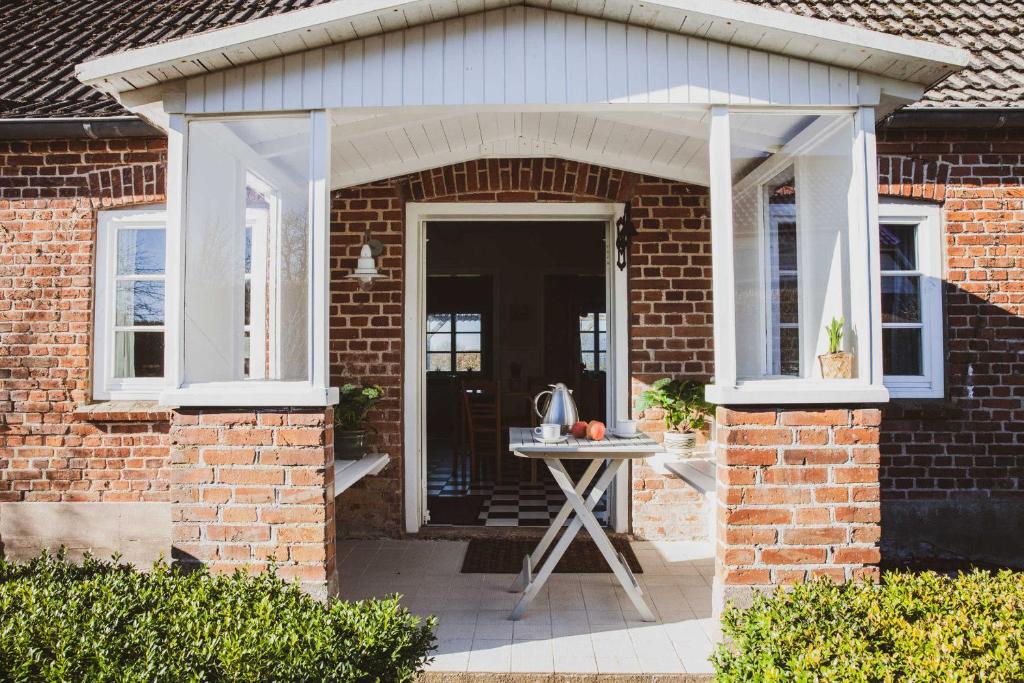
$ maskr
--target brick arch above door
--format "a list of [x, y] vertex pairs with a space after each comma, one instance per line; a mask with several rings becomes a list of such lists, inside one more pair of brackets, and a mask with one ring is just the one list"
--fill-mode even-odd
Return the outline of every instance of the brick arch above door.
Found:
[[[633, 244], [630, 263], [631, 375], [644, 381], [663, 375], [685, 375], [706, 381], [713, 373], [710, 234], [707, 188], [574, 161], [549, 158], [511, 158], [469, 161], [343, 189], [332, 192], [331, 228], [330, 367], [333, 386], [349, 382], [381, 384], [388, 395], [372, 416], [374, 450], [390, 453], [392, 463], [378, 477], [368, 477], [340, 497], [337, 507], [339, 537], [401, 536], [403, 525], [403, 459], [402, 426], [403, 295], [405, 202], [633, 202], [633, 215], [639, 233]], [[652, 474], [642, 502], [634, 502], [633, 528], [649, 537], [683, 537], [704, 531], [699, 521], [672, 522], [667, 500], [662, 502]], [[383, 276], [365, 293], [349, 278], [367, 229], [385, 248], [377, 263]]]

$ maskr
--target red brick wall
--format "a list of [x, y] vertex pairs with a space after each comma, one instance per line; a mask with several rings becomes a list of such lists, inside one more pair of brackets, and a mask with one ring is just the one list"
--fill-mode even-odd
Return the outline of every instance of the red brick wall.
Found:
[[[393, 462], [380, 476], [367, 478], [341, 496], [338, 507], [338, 530], [344, 535], [401, 534], [403, 501], [401, 407], [404, 201], [540, 202], [615, 201], [636, 198], [634, 216], [640, 233], [634, 245], [630, 271], [632, 344], [631, 353], [633, 374], [643, 382], [668, 374], [706, 379], [711, 373], [710, 241], [706, 189], [579, 163], [549, 159], [499, 159], [464, 163], [334, 192], [332, 206], [331, 381], [380, 383], [389, 395], [374, 417], [374, 447], [389, 453]], [[640, 466], [635, 474], [634, 528], [642, 535], [699, 535], [704, 529], [698, 514], [680, 516], [680, 502], [700, 506], [700, 497], [682, 484]], [[365, 293], [348, 279], [367, 227], [386, 247], [379, 265], [384, 276]]]
[[1024, 500], [1024, 473], [1020, 458], [1024, 451], [1024, 131], [940, 131], [881, 130], [878, 145], [883, 195], [942, 200], [945, 239], [946, 399], [934, 401], [895, 401], [885, 408], [882, 426], [882, 500]]
[[878, 424], [881, 416], [877, 409], [821, 408], [772, 410], [759, 407], [741, 410], [718, 407], [716, 417], [718, 425], [718, 510], [716, 582], [724, 597], [744, 601], [752, 588], [803, 581], [816, 576], [827, 576], [839, 581], [878, 576], [880, 528]]
[[308, 591], [325, 598], [335, 578], [334, 487], [332, 409], [250, 409], [246, 410], [182, 409], [172, 412], [171, 427], [172, 554], [176, 561], [186, 564], [204, 562], [213, 572], [264, 571], [273, 561], [281, 578], [300, 581]]
[[160, 416], [74, 417], [74, 407], [90, 398], [93, 263], [97, 209], [163, 202], [165, 139], [125, 139], [119, 140], [59, 140], [24, 142], [0, 141], [0, 406], [0, 501], [167, 501], [166, 440], [167, 422]]

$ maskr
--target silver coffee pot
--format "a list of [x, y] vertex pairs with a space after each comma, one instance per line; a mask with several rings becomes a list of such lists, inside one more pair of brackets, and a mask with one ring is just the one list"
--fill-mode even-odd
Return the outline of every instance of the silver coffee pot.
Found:
[[[551, 389], [538, 393], [533, 402], [535, 411], [541, 419], [542, 424], [560, 424], [564, 434], [578, 421], [578, 411], [572, 395], [572, 391], [563, 383], [549, 385]], [[540, 399], [546, 395], [551, 395], [543, 412], [539, 408]]]

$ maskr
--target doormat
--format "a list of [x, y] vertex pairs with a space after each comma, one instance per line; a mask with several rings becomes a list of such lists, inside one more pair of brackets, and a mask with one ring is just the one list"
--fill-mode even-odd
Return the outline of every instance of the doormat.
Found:
[[428, 508], [430, 515], [430, 524], [452, 525], [465, 526], [483, 524], [479, 517], [485, 497], [484, 495], [468, 495], [466, 496], [428, 496]]
[[[518, 574], [522, 569], [524, 556], [530, 554], [537, 545], [537, 540], [478, 538], [469, 541], [461, 572], [471, 573]], [[592, 540], [588, 537], [577, 537], [572, 542], [555, 569], [555, 573], [611, 573], [609, 566]], [[642, 574], [642, 568], [627, 539], [615, 537], [610, 539], [615, 550], [625, 558], [627, 564], [634, 574]], [[543, 561], [533, 568], [535, 573]]]

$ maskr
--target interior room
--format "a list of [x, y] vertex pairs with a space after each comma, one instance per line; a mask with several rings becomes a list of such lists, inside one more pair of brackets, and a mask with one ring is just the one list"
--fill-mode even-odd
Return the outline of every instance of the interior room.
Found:
[[[536, 426], [540, 421], [533, 399], [552, 384], [563, 382], [571, 389], [582, 420], [605, 420], [607, 347], [605, 223], [590, 221], [471, 221], [434, 221], [427, 225], [427, 304], [426, 327], [428, 511], [431, 525], [506, 527], [547, 526], [565, 500], [541, 462], [520, 460], [508, 451], [508, 428]], [[599, 519], [607, 523], [607, 505], [598, 504]], [[547, 397], [540, 398], [539, 405], [543, 411]]]

